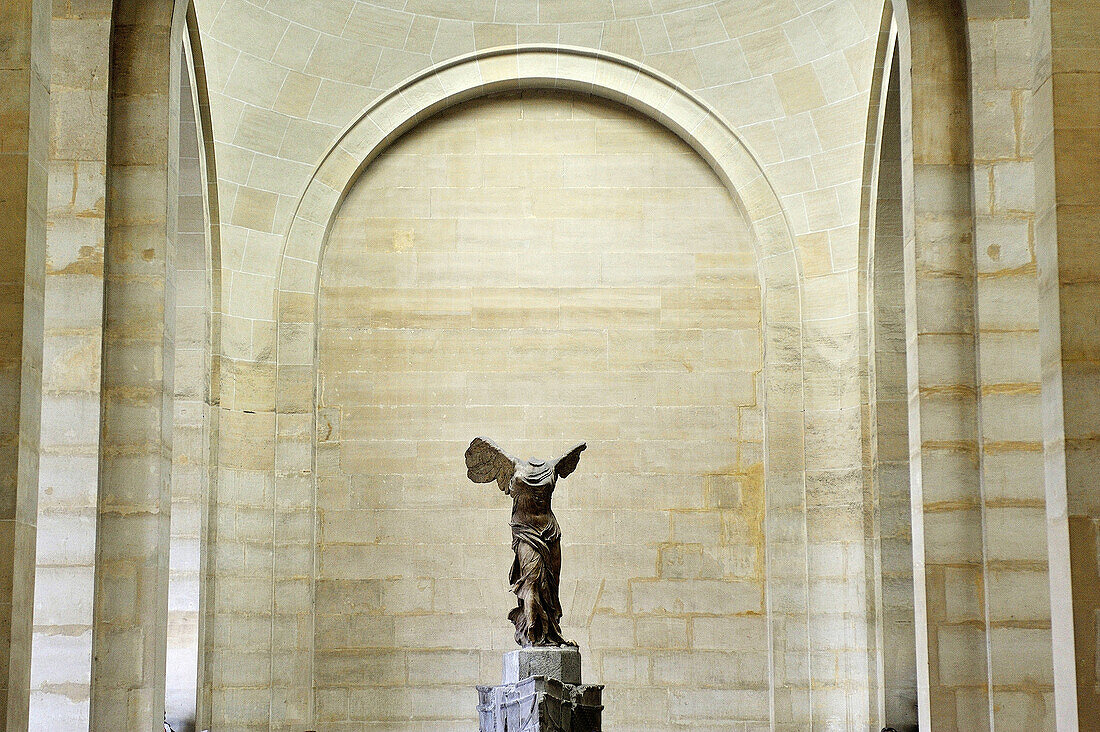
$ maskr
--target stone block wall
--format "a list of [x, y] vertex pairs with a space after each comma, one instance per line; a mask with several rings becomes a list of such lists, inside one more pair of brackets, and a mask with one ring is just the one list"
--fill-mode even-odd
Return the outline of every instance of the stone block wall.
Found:
[[1070, 587], [1061, 370], [1054, 176], [1054, 131], [1051, 111], [1050, 14], [1047, 0], [1034, 0], [1007, 6], [968, 3], [967, 39], [973, 137], [971, 143], [973, 225], [976, 404], [986, 640], [988, 712], [993, 728], [1066, 728], [1075, 716], [1071, 611], [1067, 600]]
[[563, 628], [585, 651], [588, 683], [605, 683], [608, 724], [659, 728], [767, 719], [768, 632], [764, 616], [762, 436], [759, 384], [762, 354], [760, 291], [750, 236], [729, 195], [705, 161], [667, 131], [629, 111], [582, 96], [533, 92], [472, 102], [420, 125], [369, 166], [338, 211], [323, 264], [320, 307], [317, 439], [316, 705], [321, 730], [351, 730], [369, 722], [430, 719], [448, 730], [473, 717], [470, 684], [498, 682], [501, 653], [513, 647], [508, 585], [510, 499], [495, 488], [468, 482], [461, 456], [471, 437], [484, 433], [520, 457], [556, 454], [582, 438], [590, 445], [576, 474], [559, 483], [554, 504], [563, 529]]
[[964, 23], [959, 4], [951, 0], [923, 0], [909, 4], [912, 33], [911, 139], [913, 192], [905, 203], [913, 220], [905, 241], [907, 370], [914, 565], [914, 596], [916, 609], [918, 686], [926, 688], [920, 722], [926, 728], [933, 718], [948, 727], [988, 726], [988, 701], [983, 687], [986, 682], [985, 620], [982, 604], [982, 524], [975, 360], [973, 218], [970, 190], [969, 100]]
[[[221, 722], [251, 728], [297, 724], [308, 717], [311, 701], [291, 680], [307, 672], [303, 625], [310, 622], [311, 531], [301, 527], [312, 501], [306, 391], [295, 374], [303, 369], [301, 339], [312, 317], [294, 311], [315, 296], [308, 255], [291, 236], [296, 215], [326, 224], [335, 201], [299, 198], [330, 150], [340, 167], [360, 165], [332, 147], [370, 105], [385, 99], [383, 119], [401, 115], [402, 98], [390, 90], [436, 65], [442, 68], [463, 56], [518, 44], [543, 46], [551, 57], [557, 44], [627, 59], [667, 77], [678, 93], [640, 97], [650, 109], [671, 116], [698, 103], [733, 128], [753, 164], [737, 167], [728, 184], [750, 209], [775, 198], [763, 229], [796, 240], [796, 248], [768, 249], [769, 306], [777, 324], [769, 349], [776, 357], [776, 430], [783, 435], [771, 464], [782, 475], [769, 490], [775, 530], [772, 559], [776, 585], [776, 719], [802, 725], [810, 718], [862, 724], [867, 708], [867, 633], [864, 620], [866, 554], [862, 506], [857, 296], [860, 192], [867, 104], [883, 10], [880, 0], [671, 2], [591, 2], [584, 0], [485, 3], [420, 0], [397, 9], [364, 2], [301, 0], [201, 2], [195, 3], [206, 56], [219, 176], [223, 274], [223, 410], [217, 547], [227, 558], [211, 586], [211, 604], [224, 619], [212, 707]], [[470, 62], [462, 73], [491, 78], [510, 65], [506, 57]], [[635, 92], [629, 73], [616, 74], [610, 86], [627, 99]], [[560, 74], [552, 65], [533, 85], [550, 84]], [[588, 68], [591, 58], [566, 58], [571, 71]], [[275, 569], [270, 580], [264, 574], [273, 544]], [[813, 489], [807, 490], [806, 463], [812, 463]], [[294, 407], [272, 414], [279, 400]]]

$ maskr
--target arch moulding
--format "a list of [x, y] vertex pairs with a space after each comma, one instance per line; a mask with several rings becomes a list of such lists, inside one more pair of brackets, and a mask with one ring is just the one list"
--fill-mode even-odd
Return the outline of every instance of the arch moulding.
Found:
[[[668, 77], [628, 59], [592, 49], [527, 45], [494, 49], [460, 57], [425, 70], [374, 101], [338, 138], [322, 159], [302, 193], [288, 229], [278, 269], [274, 304], [277, 330], [276, 374], [275, 511], [313, 513], [313, 469], [317, 459], [314, 436], [317, 311], [321, 264], [329, 230], [343, 200], [362, 171], [397, 138], [422, 121], [451, 106], [491, 93], [529, 89], [559, 89], [601, 98], [629, 107], [668, 128], [705, 159], [723, 182], [751, 229], [762, 293], [764, 318], [764, 383], [757, 390], [764, 402], [766, 581], [770, 633], [769, 644], [777, 655], [792, 647], [808, 649], [808, 612], [804, 593], [779, 590], [805, 584], [807, 577], [804, 502], [802, 331], [799, 267], [790, 226], [761, 165], [728, 123], [701, 99]], [[789, 722], [790, 705], [775, 705], [775, 689], [809, 689], [808, 661], [801, 670], [776, 662], [771, 672], [773, 722]], [[277, 521], [276, 546], [312, 544], [313, 522]], [[273, 580], [301, 578], [301, 567], [279, 567], [278, 552]]]

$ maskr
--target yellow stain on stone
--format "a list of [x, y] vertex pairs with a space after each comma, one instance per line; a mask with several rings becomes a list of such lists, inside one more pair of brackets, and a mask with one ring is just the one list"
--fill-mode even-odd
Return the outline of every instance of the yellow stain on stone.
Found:
[[50, 275], [92, 275], [98, 277], [103, 277], [103, 251], [101, 247], [87, 246], [81, 246], [76, 259], [62, 267], [56, 268], [51, 262], [47, 261], [46, 266], [46, 273]]
[[[764, 582], [765, 574], [766, 540], [764, 522], [765, 500], [765, 476], [763, 463], [756, 463], [749, 466], [741, 475], [741, 493], [740, 512], [749, 531], [748, 542], [756, 551], [754, 570], [754, 577]], [[761, 593], [765, 591], [761, 583]]]
[[414, 249], [415, 239], [415, 235], [413, 230], [406, 230], [400, 229], [394, 231], [392, 240], [393, 250], [397, 252], [408, 251]]
[[991, 384], [983, 385], [981, 389], [982, 395], [1037, 395], [1041, 394], [1041, 385], [1037, 383], [1003, 383], [1001, 384]]

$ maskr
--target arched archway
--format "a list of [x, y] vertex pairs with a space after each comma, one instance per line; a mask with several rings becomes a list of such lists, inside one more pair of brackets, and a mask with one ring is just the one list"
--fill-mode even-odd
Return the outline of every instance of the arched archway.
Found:
[[[919, 678], [925, 721], [1028, 726], [1055, 707], [1061, 721], [1073, 714], [1073, 641], [1069, 617], [1059, 325], [1049, 292], [1055, 261], [1048, 92], [1049, 9], [1041, 3], [1002, 7], [936, 0], [899, 0], [902, 227], [906, 280], [907, 367]], [[857, 326], [804, 319], [798, 258], [767, 180], [732, 130], [694, 95], [634, 62], [581, 49], [522, 47], [476, 54], [436, 66], [385, 95], [342, 135], [306, 187], [279, 266], [278, 359], [271, 355], [270, 289], [239, 297], [263, 302], [264, 344], [247, 379], [263, 382], [263, 397], [232, 406], [258, 427], [225, 454], [263, 453], [250, 476], [258, 490], [229, 510], [252, 521], [246, 560], [223, 563], [235, 576], [200, 570], [212, 587], [245, 597], [237, 617], [247, 642], [208, 655], [247, 667], [219, 697], [243, 719], [280, 727], [310, 717], [310, 699], [298, 680], [309, 671], [309, 647], [299, 637], [311, 614], [312, 479], [317, 459], [313, 418], [319, 264], [332, 217], [360, 172], [398, 136], [444, 108], [496, 91], [552, 87], [615, 100], [670, 128], [708, 161], [753, 224], [767, 309], [767, 535], [773, 723], [798, 726], [841, 719], [863, 725], [868, 652], [870, 551], [821, 569], [841, 543], [872, 543], [879, 533], [857, 525], [869, 503], [850, 479], [838, 490], [833, 475], [859, 471], [859, 451], [848, 442], [843, 466], [830, 459], [836, 410], [818, 410], [813, 424], [806, 417], [822, 373], [838, 370], [834, 336], [853, 337]], [[58, 192], [43, 264], [45, 283], [28, 280], [27, 328], [36, 328], [33, 285], [43, 291], [41, 424], [39, 499], [36, 629], [29, 649], [13, 630], [10, 696], [21, 693], [17, 654], [67, 653], [66, 673], [34, 675], [33, 704], [64, 704], [65, 722], [85, 723], [91, 694], [98, 726], [141, 726], [157, 715], [165, 658], [163, 604], [172, 532], [167, 514], [176, 435], [170, 418], [180, 335], [167, 313], [173, 310], [173, 108], [184, 6], [92, 0], [66, 32], [93, 42], [73, 45], [98, 50], [71, 90], [57, 84], [54, 108], [73, 126], [88, 118], [72, 112], [77, 97], [92, 105], [89, 134], [62, 138], [48, 172]], [[34, 443], [36, 396], [32, 372], [21, 402], [20, 439]], [[29, 583], [26, 572], [12, 594], [13, 623], [28, 628]], [[1021, 688], [1018, 647], [1036, 657]], [[37, 526], [17, 515], [24, 549]], [[836, 518], [850, 519], [839, 542], [829, 532]], [[864, 277], [886, 262], [865, 252]], [[843, 369], [850, 385], [860, 364], [853, 355]], [[838, 601], [819, 616], [813, 605], [824, 598]], [[907, 132], [915, 133], [912, 160], [906, 151]], [[33, 372], [38, 355], [31, 353], [21, 363]], [[20, 464], [21, 486], [32, 473]], [[13, 701], [9, 720], [24, 711]]]
[[861, 349], [866, 353], [864, 432], [864, 482], [869, 509], [868, 544], [874, 573], [868, 591], [875, 631], [871, 710], [880, 725], [903, 730], [917, 729], [917, 680], [914, 618], [909, 447], [908, 437], [902, 187], [903, 153], [911, 158], [911, 149], [902, 145], [900, 44], [898, 26], [891, 8], [887, 6], [880, 35], [879, 71], [869, 111], [867, 157], [865, 166], [861, 257], [860, 268]]
[[[318, 304], [314, 680], [323, 722], [336, 712], [330, 700], [349, 695], [349, 722], [398, 722], [425, 695], [439, 701], [417, 712], [441, 727], [470, 720], [469, 684], [498, 682], [490, 660], [514, 646], [506, 623], [509, 501], [497, 491], [464, 483], [460, 458], [473, 434], [492, 435], [516, 455], [550, 455], [579, 438], [589, 441], [582, 472], [556, 490], [553, 507], [562, 531], [564, 633], [582, 646], [590, 681], [607, 682], [605, 725], [663, 729], [675, 722], [727, 724], [768, 720], [768, 631], [764, 604], [763, 485], [758, 382], [762, 368], [761, 297], [752, 244], [743, 218], [708, 164], [664, 127], [614, 103], [561, 90], [527, 90], [480, 97], [449, 108], [411, 129], [364, 170], [337, 211], [322, 262]], [[687, 679], [705, 680], [710, 693], [729, 702], [709, 709], [691, 700], [702, 695]], [[425, 676], [435, 666], [455, 669], [455, 676]], [[347, 668], [368, 663], [373, 673], [348, 675]]]
[[[886, 19], [897, 32], [881, 44], [882, 53], [892, 52], [891, 75], [882, 75], [878, 105], [869, 110], [875, 121], [874, 146], [868, 148], [875, 175], [868, 175], [865, 215], [869, 224], [861, 254], [861, 273], [867, 292], [864, 329], [870, 365], [868, 397], [873, 463], [868, 466], [880, 530], [879, 613], [883, 722], [903, 728], [929, 727], [933, 719], [949, 725], [957, 714], [981, 714], [986, 705], [970, 691], [984, 680], [985, 658], [978, 638], [983, 632], [978, 617], [962, 617], [944, 607], [945, 586], [969, 594], [966, 601], [980, 606], [982, 521], [976, 502], [979, 480], [975, 410], [974, 329], [971, 304], [974, 297], [972, 237], [973, 213], [969, 200], [969, 100], [965, 13], [954, 3], [915, 1], [894, 3]], [[907, 580], [905, 562], [911, 562], [912, 593], [898, 591]], [[956, 417], [949, 422], [936, 418], [948, 410]], [[912, 614], [912, 638], [904, 613]]]
[[192, 5], [187, 12], [187, 35], [182, 40], [179, 111], [176, 236], [169, 263], [173, 297], [165, 318], [176, 323], [172, 357], [172, 455], [165, 705], [168, 721], [177, 732], [192, 732], [210, 727], [202, 719], [208, 705], [203, 692], [206, 638], [211, 630], [205, 599], [215, 577], [209, 549], [216, 534], [209, 519], [212, 505], [216, 502], [217, 470], [217, 441], [220, 284], [219, 227], [217, 187], [202, 49]]
[[[314, 545], [313, 496], [299, 490], [301, 478], [312, 479], [317, 458], [314, 439], [316, 319], [320, 261], [334, 215], [358, 175], [394, 140], [421, 121], [449, 106], [494, 92], [544, 88], [578, 91], [622, 104], [665, 125], [707, 161], [734, 198], [751, 229], [763, 292], [765, 356], [761, 394], [764, 404], [765, 538], [767, 588], [803, 585], [808, 571], [804, 531], [791, 530], [806, 520], [803, 512], [801, 315], [798, 264], [784, 213], [761, 168], [733, 131], [699, 99], [661, 75], [622, 58], [590, 50], [520, 46], [461, 57], [416, 76], [369, 107], [328, 152], [304, 191], [289, 229], [280, 265], [277, 291], [276, 470], [277, 546]], [[769, 619], [781, 616], [784, 622], [772, 624], [768, 647], [807, 649], [809, 611], [803, 597], [767, 592]], [[785, 665], [771, 677], [772, 687], [809, 688], [808, 669]], [[291, 563], [281, 566], [277, 553], [274, 582], [286, 588], [302, 585], [301, 592], [312, 593], [310, 583]], [[272, 628], [292, 628], [312, 611], [308, 604], [276, 618]], [[769, 704], [769, 715], [789, 722], [790, 706]], [[291, 649], [297, 641], [277, 632], [272, 646]], [[307, 661], [292, 661], [303, 675], [312, 676]], [[300, 657], [308, 660], [310, 649], [303, 644]], [[280, 496], [282, 484], [295, 489]]]

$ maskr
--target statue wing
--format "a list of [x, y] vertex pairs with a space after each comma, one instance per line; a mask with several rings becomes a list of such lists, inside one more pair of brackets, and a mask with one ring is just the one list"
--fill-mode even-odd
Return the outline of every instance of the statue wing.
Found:
[[488, 439], [477, 437], [471, 443], [465, 453], [465, 461], [468, 469], [467, 473], [470, 480], [476, 483], [486, 483], [496, 480], [500, 489], [506, 492], [515, 472], [517, 461]]
[[558, 477], [564, 478], [571, 474], [577, 467], [579, 463], [580, 453], [586, 449], [586, 443], [579, 443], [556, 462], [555, 469]]

